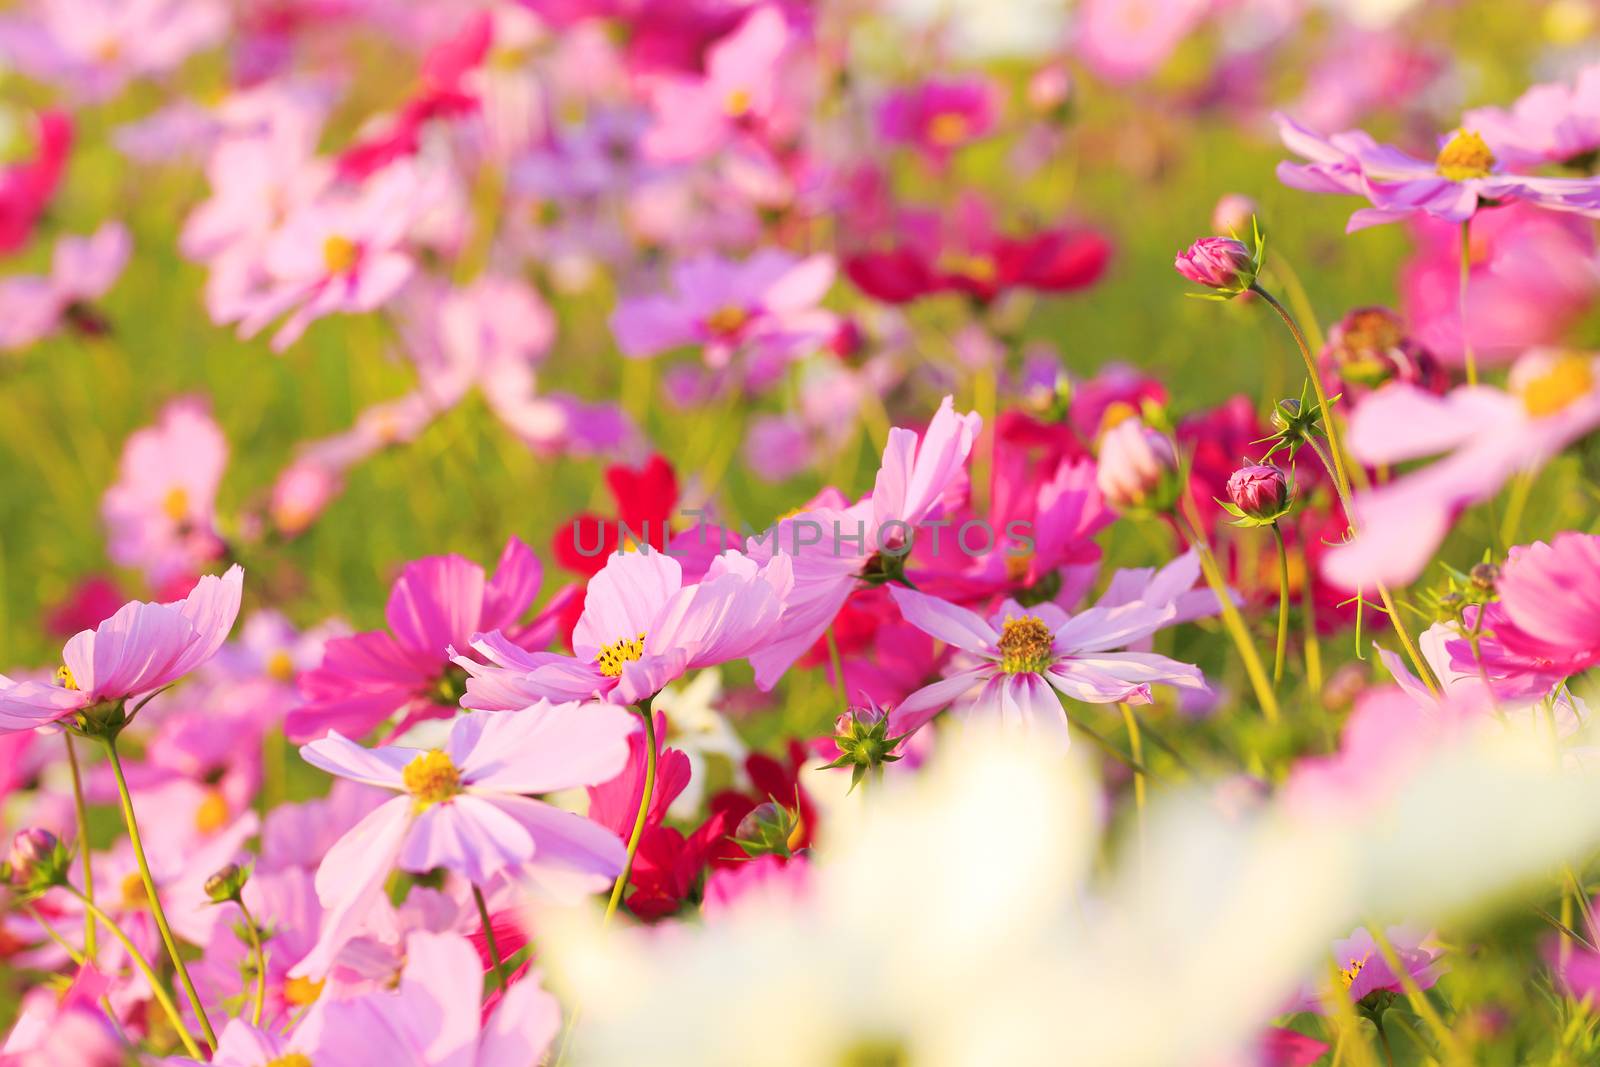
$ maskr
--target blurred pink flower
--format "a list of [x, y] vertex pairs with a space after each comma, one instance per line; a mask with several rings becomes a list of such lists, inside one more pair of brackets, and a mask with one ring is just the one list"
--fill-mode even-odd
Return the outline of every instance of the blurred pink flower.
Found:
[[29, 0], [18, 14], [0, 21], [0, 54], [27, 75], [56, 85], [80, 97], [98, 101], [116, 95], [129, 81], [170, 72], [193, 54], [220, 42], [229, 27], [229, 7], [218, 0]]
[[[1402, 995], [1405, 991], [1398, 974], [1388, 964], [1370, 931], [1365, 927], [1359, 927], [1348, 937], [1334, 942], [1332, 952], [1338, 972], [1337, 980], [1354, 1004], [1375, 992], [1386, 991]], [[1417, 987], [1426, 990], [1434, 985], [1442, 970], [1438, 953], [1421, 947], [1427, 937], [1403, 927], [1390, 927], [1384, 933], [1400, 962]], [[1312, 988], [1304, 992], [1292, 1008], [1299, 1011], [1322, 1011], [1320, 989]]]
[[1136, 601], [1112, 607], [1097, 605], [1071, 616], [1049, 601], [1026, 609], [1009, 599], [987, 620], [976, 613], [913, 590], [893, 586], [890, 591], [908, 622], [964, 654], [946, 677], [911, 694], [890, 712], [890, 735], [901, 735], [920, 728], [948, 706], [956, 716], [995, 715], [1005, 724], [1065, 749], [1069, 742], [1061, 698], [1090, 703], [1149, 703], [1151, 684], [1168, 684], [1191, 689], [1206, 688], [1200, 669], [1153, 653], [1114, 651], [1150, 635], [1175, 619], [1177, 607]]
[[1001, 102], [999, 90], [991, 81], [979, 75], [927, 82], [891, 91], [880, 105], [877, 122], [881, 133], [889, 142], [910, 145], [936, 166], [943, 166], [957, 150], [990, 134], [995, 127]]
[[359, 737], [398, 714], [404, 717], [400, 729], [416, 720], [451, 716], [464, 689], [465, 673], [450, 662], [454, 649], [464, 649], [479, 630], [505, 630], [539, 648], [554, 635], [554, 620], [547, 613], [520, 629], [517, 625], [534, 600], [542, 579], [542, 565], [529, 548], [514, 536], [507, 541], [493, 578], [486, 578], [483, 567], [458, 555], [428, 557], [407, 563], [393, 587], [385, 611], [389, 632], [369, 631], [327, 641], [321, 665], [299, 677], [302, 705], [289, 713], [284, 727], [291, 740], [310, 740], [335, 730]]
[[1153, 74], [1207, 14], [1211, 6], [1208, 0], [1084, 0], [1079, 11], [1074, 51], [1098, 76], [1114, 83], [1132, 82]]
[[1443, 141], [1435, 161], [1422, 161], [1392, 146], [1379, 144], [1363, 131], [1348, 131], [1324, 138], [1282, 114], [1275, 116], [1282, 142], [1309, 163], [1280, 162], [1277, 176], [1287, 185], [1304, 191], [1364, 196], [1374, 205], [1351, 214], [1347, 232], [1424, 213], [1457, 224], [1472, 218], [1484, 204], [1527, 203], [1547, 210], [1573, 212], [1600, 218], [1600, 179], [1536, 177], [1503, 173], [1489, 148], [1475, 132], [1462, 128]]
[[107, 490], [101, 507], [108, 534], [108, 555], [119, 565], [141, 568], [153, 586], [193, 573], [222, 555], [225, 547], [216, 532], [216, 494], [229, 457], [228, 443], [202, 398], [183, 397], [167, 403], [155, 425], [134, 432], [126, 442], [121, 459], [119, 480]]
[[681, 261], [671, 268], [673, 293], [621, 300], [610, 322], [623, 356], [645, 358], [682, 346], [701, 345], [704, 361], [712, 367], [727, 367], [736, 352], [758, 350], [771, 357], [788, 358], [825, 345], [839, 325], [836, 315], [818, 306], [833, 283], [835, 268], [832, 258], [820, 254], [801, 259], [779, 250], [761, 250], [742, 263], [707, 255]]
[[328, 773], [399, 794], [374, 810], [327, 851], [316, 873], [316, 891], [326, 913], [316, 947], [290, 971], [292, 975], [320, 979], [382, 894], [394, 868], [421, 874], [442, 867], [485, 889], [504, 874], [514, 876], [542, 867], [545, 876], [584, 890], [598, 889], [623, 868], [625, 845], [606, 827], [529, 795], [597, 784], [616, 775], [627, 761], [629, 736], [638, 726], [629, 712], [606, 705], [544, 702], [515, 711], [471, 714], [454, 720], [444, 748], [427, 750], [390, 746], [366, 749], [336, 732], [301, 748], [303, 759]]
[[[1597, 258], [1592, 224], [1577, 218], [1543, 212], [1529, 206], [1517, 204], [1475, 215], [1470, 230], [1467, 329], [1480, 365], [1506, 360], [1535, 345], [1557, 343], [1593, 305], [1600, 288], [1600, 262]], [[1405, 316], [1413, 325], [1413, 335], [1426, 349], [1455, 364], [1462, 359], [1460, 299], [1460, 226], [1418, 216], [1411, 226], [1418, 251], [1402, 266], [1399, 282]]]
[[78, 969], [64, 991], [42, 984], [34, 986], [22, 996], [16, 1020], [0, 1049], [0, 1064], [10, 1067], [122, 1067], [127, 1061], [126, 1048], [112, 1024], [98, 1004], [112, 983], [92, 963]]
[[1354, 411], [1346, 441], [1351, 457], [1368, 466], [1394, 464], [1442, 454], [1442, 459], [1404, 474], [1384, 485], [1358, 492], [1352, 502], [1357, 534], [1352, 541], [1328, 551], [1322, 573], [1335, 585], [1350, 590], [1369, 588], [1378, 581], [1403, 586], [1422, 574], [1460, 509], [1491, 498], [1514, 473], [1537, 469], [1573, 441], [1600, 426], [1600, 361], [1586, 355], [1539, 351], [1523, 357], [1512, 370], [1509, 391], [1485, 385], [1462, 387], [1440, 397], [1409, 385], [1394, 383], [1371, 394]]
[[1507, 109], [1486, 107], [1470, 110], [1463, 115], [1463, 126], [1480, 131], [1500, 160], [1508, 165], [1530, 167], [1551, 163], [1588, 167], [1600, 147], [1600, 63], [1581, 68], [1572, 84], [1552, 83], [1532, 86]]
[[497, 630], [474, 636], [471, 647], [491, 663], [487, 668], [463, 656], [455, 660], [469, 674], [462, 706], [478, 709], [519, 708], [540, 699], [569, 700], [598, 698], [628, 705], [649, 698], [686, 671], [746, 657], [770, 643], [792, 583], [789, 557], [774, 559], [762, 566], [735, 551], [721, 553], [698, 584], [684, 584], [681, 564], [673, 557], [654, 549], [616, 552], [588, 583], [583, 610], [572, 633], [573, 656], [526, 651]]
[[64, 236], [56, 242], [49, 276], [14, 276], [0, 280], [0, 351], [26, 348], [56, 331], [64, 324], [73, 324], [86, 333], [104, 332], [105, 324], [88, 305], [111, 289], [126, 264], [131, 250], [128, 233], [120, 223], [108, 223], [89, 237]]
[[73, 137], [73, 124], [69, 115], [61, 111], [47, 111], [39, 114], [36, 121], [38, 146], [36, 157], [30, 161], [11, 164], [0, 171], [0, 254], [12, 252], [25, 244], [62, 178]]
[[94, 630], [81, 631], [67, 642], [62, 652], [64, 665], [54, 684], [32, 681], [15, 682], [0, 674], [0, 731], [31, 729], [55, 722], [91, 705], [127, 700], [165, 687], [211, 658], [226, 639], [239, 611], [244, 571], [235, 564], [223, 577], [203, 576], [185, 600], [166, 604], [130, 602]]
[[762, 4], [751, 9], [735, 30], [712, 45], [706, 54], [704, 76], [695, 77], [667, 74], [651, 80], [648, 91], [655, 123], [645, 136], [643, 146], [646, 154], [665, 163], [703, 158], [747, 134], [762, 135], [780, 118], [782, 60], [790, 45], [790, 32], [781, 9], [775, 4]]

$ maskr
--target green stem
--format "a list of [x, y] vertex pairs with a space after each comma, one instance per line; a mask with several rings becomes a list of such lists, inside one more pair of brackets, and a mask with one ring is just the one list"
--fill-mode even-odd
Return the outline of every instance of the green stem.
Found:
[[1201, 533], [1178, 513], [1174, 512], [1173, 517], [1180, 532], [1196, 551], [1204, 576], [1218, 600], [1224, 624], [1237, 648], [1263, 713], [1269, 723], [1276, 723], [1279, 718], [1279, 707], [1272, 687], [1246, 627], [1235, 605], [1222, 573]]
[[[94, 899], [94, 886], [88, 830], [87, 809], [83, 789], [79, 763], [76, 754], [73, 736], [68, 732], [64, 736], [71, 777], [77, 824], [78, 844], [81, 853], [84, 893], [90, 900]], [[84, 956], [89, 960], [97, 959], [96, 923], [92, 914], [86, 910], [84, 924]]]
[[472, 890], [485, 936], [497, 983], [503, 993], [508, 987], [508, 981], [503, 960], [494, 934], [490, 915], [485, 898], [480, 888], [474, 883]]
[[657, 769], [657, 756], [653, 717], [648, 700], [641, 707], [644, 722], [646, 762], [644, 782], [636, 818], [627, 846], [625, 863], [614, 884], [602, 922], [609, 922], [619, 907], [631, 874], [631, 869], [646, 825]]
[[1425, 1021], [1444, 1053], [1446, 1063], [1467, 1063], [1461, 1046], [1398, 955], [1380, 925], [1368, 923], [1368, 928], [1382, 958], [1398, 980], [1413, 1011]]
[[117, 784], [123, 814], [152, 913], [166, 949], [210, 1047], [214, 1050], [217, 1043], [216, 1037], [178, 948], [152, 877], [129, 790], [119, 758], [114, 737], [104, 737], [103, 740]]
[[256, 986], [255, 1001], [252, 1018], [252, 1025], [259, 1029], [262, 1025], [267, 979], [267, 962], [260, 928], [240, 895], [235, 899], [245, 923], [247, 936], [256, 960]]
[[1288, 555], [1282, 531], [1277, 522], [1273, 522], [1271, 526], [1277, 549], [1279, 568], [1279, 600], [1273, 682], [1275, 689], [1282, 684], [1285, 666], [1288, 635], [1290, 590]]
[[135, 945], [123, 932], [118, 925], [91, 900], [74, 887], [67, 885], [65, 889], [80, 900], [88, 912], [115, 936], [152, 989], [152, 993], [167, 1015], [189, 1055], [197, 1060], [203, 1058], [195, 1039], [189, 1031], [170, 994], [149, 963]]
[[1468, 295], [1470, 272], [1470, 226], [1471, 220], [1470, 216], [1462, 222], [1460, 232], [1459, 301], [1459, 323], [1468, 386], [1475, 386], [1479, 382], [1474, 350], [1469, 334], [1467, 320]]
[[1290, 332], [1301, 354], [1318, 403], [1324, 429], [1329, 441], [1336, 482], [1347, 499], [1349, 493], [1350, 481], [1344, 469], [1342, 453], [1330, 405], [1317, 367], [1304, 334], [1289, 311], [1267, 291], [1258, 285], [1252, 285], [1251, 290], [1263, 299], [1278, 315]]

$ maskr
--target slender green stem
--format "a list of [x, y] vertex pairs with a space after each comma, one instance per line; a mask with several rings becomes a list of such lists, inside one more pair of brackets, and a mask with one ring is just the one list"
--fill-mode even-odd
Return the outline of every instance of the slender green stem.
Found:
[[1313, 694], [1320, 694], [1323, 687], [1322, 668], [1317, 630], [1316, 599], [1314, 584], [1304, 544], [1300, 544], [1299, 551], [1304, 577], [1301, 590], [1304, 639], [1304, 652], [1307, 686]]
[[480, 888], [474, 883], [472, 890], [487, 944], [490, 957], [498, 986], [504, 992], [508, 987], [508, 981], [503, 960], [492, 927], [492, 923], [486, 900]]
[[1470, 216], [1461, 223], [1460, 236], [1459, 297], [1459, 325], [1468, 386], [1477, 386], [1478, 376], [1474, 349], [1469, 333], [1467, 319], [1468, 295], [1470, 272], [1470, 228], [1471, 220]]
[[117, 784], [123, 814], [152, 913], [166, 949], [208, 1043], [214, 1051], [217, 1043], [215, 1034], [177, 946], [153, 879], [132, 803], [131, 796], [120, 761], [114, 736], [102, 738]]
[[1379, 925], [1367, 924], [1374, 942], [1386, 964], [1397, 978], [1414, 1012], [1424, 1020], [1444, 1052], [1446, 1061], [1452, 1063], [1467, 1063], [1464, 1053], [1454, 1034], [1425, 995]]
[[[87, 811], [79, 764], [76, 754], [73, 736], [68, 732], [64, 737], [71, 777], [77, 825], [78, 845], [80, 851], [85, 895], [93, 901], [95, 893], [88, 830]], [[89, 960], [97, 959], [96, 922], [91, 912], [86, 911], [84, 921], [84, 956]]]
[[152, 993], [167, 1015], [189, 1055], [196, 1059], [203, 1059], [202, 1054], [193, 1036], [188, 1029], [169, 992], [145, 957], [114, 921], [91, 900], [74, 887], [67, 885], [65, 889], [80, 900], [85, 908], [120, 942], [132, 962], [140, 971], [152, 989]]
[[1067, 711], [1065, 697], [1060, 697], [1064, 718], [1071, 728], [1075, 728], [1086, 736], [1107, 754], [1121, 763], [1127, 766], [1137, 774], [1149, 779], [1157, 778], [1144, 763], [1125, 754], [1103, 735]]
[[267, 979], [267, 960], [259, 926], [240, 895], [236, 900], [245, 924], [247, 938], [250, 944], [255, 958], [256, 974], [256, 985], [255, 1000], [252, 1017], [252, 1025], [259, 1029], [262, 1025]]
[[1231, 592], [1201, 532], [1175, 511], [1174, 518], [1181, 533], [1196, 551], [1204, 576], [1218, 600], [1224, 624], [1236, 646], [1262, 711], [1269, 723], [1276, 723], [1279, 717], [1279, 707], [1272, 687], [1246, 627], [1233, 601]]
[[56, 945], [66, 952], [74, 965], [81, 967], [86, 963], [86, 957], [60, 934], [31, 903], [24, 903], [22, 908]]
[[657, 769], [657, 754], [653, 715], [647, 700], [641, 707], [644, 724], [646, 761], [644, 782], [636, 818], [627, 846], [625, 863], [614, 884], [604, 916], [604, 922], [608, 923], [619, 907], [631, 874], [631, 870], [647, 820]]
[[1301, 354], [1317, 400], [1325, 432], [1328, 436], [1336, 483], [1348, 498], [1350, 481], [1344, 469], [1342, 452], [1331, 408], [1314, 358], [1302, 331], [1289, 311], [1267, 291], [1258, 285], [1253, 285], [1252, 290], [1264, 300], [1278, 315], [1290, 332]]
[[831, 623], [825, 634], [834, 686], [841, 710], [848, 708], [849, 704], [845, 683], [841, 656]]
[[1273, 682], [1275, 688], [1281, 685], [1285, 668], [1288, 635], [1290, 590], [1288, 555], [1282, 531], [1277, 522], [1272, 522], [1271, 527], [1276, 545], [1279, 565], [1279, 600]]

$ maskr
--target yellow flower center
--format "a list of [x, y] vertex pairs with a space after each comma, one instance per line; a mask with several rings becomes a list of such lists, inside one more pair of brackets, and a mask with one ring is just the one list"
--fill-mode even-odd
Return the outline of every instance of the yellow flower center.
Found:
[[355, 266], [359, 251], [357, 245], [349, 239], [339, 235], [332, 235], [325, 239], [322, 250], [325, 267], [330, 274], [340, 274], [347, 273]]
[[1005, 569], [1007, 580], [1013, 584], [1021, 582], [1026, 579], [1035, 555], [1031, 552], [1005, 556]]
[[954, 252], [947, 252], [939, 258], [939, 268], [947, 273], [962, 275], [981, 282], [993, 281], [998, 276], [998, 267], [992, 257]]
[[927, 138], [934, 146], [945, 148], [951, 148], [967, 140], [971, 132], [971, 125], [964, 114], [950, 112], [937, 114], [931, 118], [927, 126]]
[[735, 333], [747, 323], [749, 315], [745, 309], [736, 305], [728, 305], [717, 310], [706, 318], [706, 327], [715, 334], [731, 335]]
[[263, 1067], [313, 1067], [313, 1062], [308, 1056], [299, 1052], [292, 1052], [268, 1062]]
[[1578, 399], [1594, 390], [1596, 383], [1590, 358], [1577, 354], [1566, 354], [1552, 361], [1545, 367], [1516, 384], [1527, 414], [1536, 418], [1550, 416], [1563, 410]]
[[303, 977], [290, 977], [283, 984], [283, 997], [289, 1003], [296, 1006], [305, 1006], [313, 1003], [320, 997], [326, 981], [313, 981]]
[[291, 682], [295, 676], [295, 668], [292, 658], [286, 650], [280, 649], [272, 654], [265, 666], [266, 673], [272, 678], [281, 682]]
[[1025, 616], [1020, 618], [1007, 618], [1003, 624], [998, 646], [1001, 656], [1001, 669], [1007, 673], [1040, 673], [1055, 660], [1053, 651], [1054, 637], [1049, 628], [1037, 617]]
[[195, 812], [195, 826], [198, 831], [205, 834], [213, 833], [221, 829], [227, 824], [230, 812], [227, 802], [220, 790], [211, 789], [207, 793]]
[[172, 488], [163, 499], [163, 510], [167, 517], [176, 522], [182, 520], [188, 515], [189, 507], [189, 500], [186, 490], [181, 486]]
[[403, 783], [406, 789], [415, 799], [415, 807], [419, 811], [438, 803], [446, 801], [461, 792], [460, 773], [445, 752], [437, 750], [430, 750], [415, 757], [403, 770]]
[[62, 665], [55, 672], [55, 681], [60, 687], [70, 690], [78, 690], [79, 687], [71, 670], [66, 666]]
[[1364, 969], [1369, 957], [1352, 958], [1345, 967], [1339, 971], [1339, 977], [1346, 989], [1351, 987]]
[[1490, 149], [1478, 133], [1464, 129], [1459, 129], [1441, 149], [1436, 160], [1436, 169], [1439, 174], [1452, 181], [1459, 181], [1487, 177], [1491, 172], [1496, 160]]
[[734, 118], [739, 118], [748, 113], [752, 103], [751, 95], [746, 89], [735, 89], [729, 93], [725, 101], [725, 110], [727, 115]]
[[620, 677], [625, 664], [639, 660], [642, 656], [646, 634], [642, 631], [634, 638], [624, 638], [601, 648], [596, 656], [595, 661], [603, 675], [607, 677]]
[[120, 891], [123, 908], [130, 910], [141, 909], [148, 907], [149, 899], [142, 877], [138, 872], [132, 872], [124, 877], [120, 886]]

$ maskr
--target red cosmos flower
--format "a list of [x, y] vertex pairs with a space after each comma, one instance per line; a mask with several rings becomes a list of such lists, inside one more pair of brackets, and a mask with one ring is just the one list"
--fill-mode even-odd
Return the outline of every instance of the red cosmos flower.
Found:
[[677, 479], [671, 464], [658, 453], [637, 469], [623, 464], [608, 466], [605, 478], [617, 507], [616, 519], [583, 512], [558, 529], [553, 540], [552, 553], [563, 568], [585, 577], [592, 577], [602, 569], [610, 555], [620, 548], [621, 527], [626, 527], [632, 540], [645, 541], [658, 550], [665, 549], [679, 495]]
[[479, 106], [478, 96], [462, 87], [465, 76], [481, 65], [492, 43], [493, 23], [489, 11], [483, 11], [472, 17], [458, 33], [433, 47], [423, 60], [418, 89], [383, 132], [356, 142], [339, 157], [338, 170], [341, 177], [358, 181], [399, 159], [415, 155], [419, 147], [419, 133], [424, 124], [434, 119], [458, 117], [476, 112]]
[[987, 208], [971, 196], [964, 198], [948, 221], [930, 212], [903, 211], [887, 247], [858, 252], [845, 258], [844, 271], [861, 290], [887, 303], [905, 303], [935, 292], [960, 292], [983, 304], [1012, 288], [1048, 292], [1065, 292], [1087, 287], [1102, 277], [1113, 249], [1108, 239], [1094, 230], [1073, 226], [1059, 226], [1024, 236], [1009, 236], [996, 231]]
[[72, 121], [65, 112], [47, 111], [38, 116], [38, 154], [31, 161], [15, 164], [0, 172], [0, 254], [12, 252], [25, 243], [60, 181], [72, 139]]

